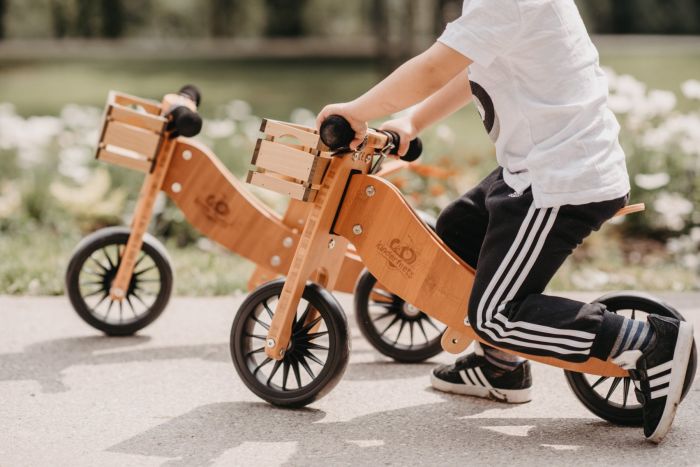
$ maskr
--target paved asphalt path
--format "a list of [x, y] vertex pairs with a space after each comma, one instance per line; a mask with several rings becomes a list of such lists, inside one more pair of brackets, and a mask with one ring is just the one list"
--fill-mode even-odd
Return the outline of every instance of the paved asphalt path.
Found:
[[[682, 404], [673, 429], [664, 444], [658, 447], [644, 442], [640, 429], [615, 427], [591, 415], [572, 395], [560, 370], [537, 364], [533, 367], [536, 390], [533, 402], [517, 406], [447, 395], [429, 389], [428, 372], [436, 363], [451, 361], [445, 354], [426, 364], [408, 365], [392, 363], [371, 349], [353, 325], [352, 358], [342, 382], [326, 397], [303, 410], [280, 410], [260, 401], [239, 381], [230, 362], [228, 338], [232, 317], [242, 298], [175, 298], [158, 321], [133, 338], [106, 338], [81, 322], [65, 298], [0, 298], [0, 466], [52, 466], [354, 465], [700, 465], [700, 385], [696, 385]], [[700, 328], [700, 293], [665, 297]], [[351, 297], [340, 296], [347, 313], [351, 313]], [[577, 295], [590, 300], [594, 295]]]

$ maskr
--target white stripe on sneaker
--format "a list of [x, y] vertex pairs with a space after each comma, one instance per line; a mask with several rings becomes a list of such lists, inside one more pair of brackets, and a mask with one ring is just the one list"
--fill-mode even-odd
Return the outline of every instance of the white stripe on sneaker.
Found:
[[650, 369], [646, 370], [647, 376], [650, 377], [657, 374], [669, 369], [673, 366], [673, 360], [670, 360], [666, 362]]
[[654, 399], [662, 397], [667, 396], [669, 391], [669, 387], [668, 386], [659, 390], [651, 392], [651, 399]]
[[474, 370], [477, 375], [481, 378], [481, 382], [489, 389], [492, 389], [492, 387], [488, 380], [483, 373], [480, 367], [476, 367]]
[[670, 382], [671, 378], [671, 373], [669, 373], [665, 375], [657, 378], [650, 378], [649, 381], [650, 387], [653, 391], [654, 388], [666, 383]]

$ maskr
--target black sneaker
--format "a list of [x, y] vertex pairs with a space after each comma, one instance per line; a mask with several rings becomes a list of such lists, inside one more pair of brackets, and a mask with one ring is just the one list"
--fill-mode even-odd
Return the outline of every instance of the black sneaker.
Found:
[[458, 359], [451, 365], [442, 365], [434, 369], [431, 374], [431, 384], [435, 389], [446, 392], [492, 399], [508, 403], [524, 403], [531, 401], [531, 391], [532, 381], [529, 361], [524, 361], [514, 370], [506, 372], [490, 363], [482, 356], [474, 352]]
[[643, 408], [644, 435], [652, 442], [659, 443], [669, 431], [681, 398], [686, 373], [693, 343], [693, 324], [650, 314], [647, 318], [655, 333], [655, 342], [645, 351], [633, 350], [624, 352], [614, 359], [615, 363], [628, 370], [635, 386], [635, 393]]

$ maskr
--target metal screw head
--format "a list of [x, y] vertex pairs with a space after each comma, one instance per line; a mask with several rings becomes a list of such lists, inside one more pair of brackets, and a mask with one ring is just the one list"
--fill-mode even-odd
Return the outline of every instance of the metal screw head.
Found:
[[359, 235], [362, 234], [363, 230], [361, 225], [359, 224], [357, 224], [353, 226], [352, 230], [355, 235]]
[[183, 159], [188, 160], [190, 160], [192, 157], [192, 152], [189, 150], [184, 150], [182, 154]]
[[271, 348], [275, 346], [276, 343], [274, 339], [270, 338], [266, 340], [266, 343], [267, 347]]
[[179, 183], [176, 182], [171, 185], [171, 190], [175, 193], [179, 193], [181, 190], [182, 189], [182, 185]]
[[271, 257], [270, 262], [271, 265], [275, 267], [280, 265], [281, 263], [281, 259], [278, 255], [274, 255], [276, 256]]
[[293, 239], [290, 237], [285, 237], [282, 242], [282, 245], [286, 248], [290, 248], [293, 244]]
[[375, 187], [371, 185], [368, 185], [365, 190], [366, 195], [369, 197], [371, 197], [375, 195], [376, 191]]
[[333, 249], [335, 246], [335, 239], [330, 239], [328, 243], [328, 249]]

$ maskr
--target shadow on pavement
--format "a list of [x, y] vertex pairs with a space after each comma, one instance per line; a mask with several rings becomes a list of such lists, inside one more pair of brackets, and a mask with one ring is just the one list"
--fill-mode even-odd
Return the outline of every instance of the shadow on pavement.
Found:
[[[321, 423], [326, 413], [315, 409], [287, 410], [260, 403], [231, 402], [204, 405], [109, 448], [111, 452], [171, 458], [162, 465], [173, 466], [209, 465], [227, 451], [248, 443], [294, 443], [294, 451], [285, 463], [293, 465], [374, 465], [383, 464], [406, 465], [523, 464], [528, 459], [540, 465], [552, 462], [556, 465], [575, 465], [584, 461], [586, 450], [592, 447], [609, 446], [613, 457], [624, 452], [624, 457], [614, 457], [629, 465], [648, 460], [649, 450], [654, 448], [643, 442], [640, 430], [615, 427], [599, 420], [544, 418], [468, 418], [494, 408], [507, 410], [513, 406], [482, 400], [475, 400], [440, 394], [444, 401], [394, 410], [374, 413], [345, 422]], [[257, 464], [264, 464], [275, 444], [261, 445], [248, 445], [245, 451], [249, 456], [251, 447], [260, 452]], [[237, 459], [239, 464], [256, 463], [254, 458]]]
[[[113, 337], [97, 336], [64, 338], [40, 342], [27, 346], [23, 352], [0, 354], [0, 381], [35, 380], [40, 384], [42, 392], [47, 393], [65, 392], [71, 389], [62, 381], [62, 372], [70, 367], [78, 365], [94, 365], [152, 361], [161, 360], [196, 359], [230, 363], [231, 359], [228, 343], [155, 347], [130, 348], [148, 343], [151, 337], [136, 335], [125, 337]], [[387, 361], [382, 362], [352, 362], [348, 365], [344, 378], [350, 380], [384, 380], [425, 376], [435, 364], [431, 363], [405, 365]], [[373, 352], [361, 351], [354, 354]]]

